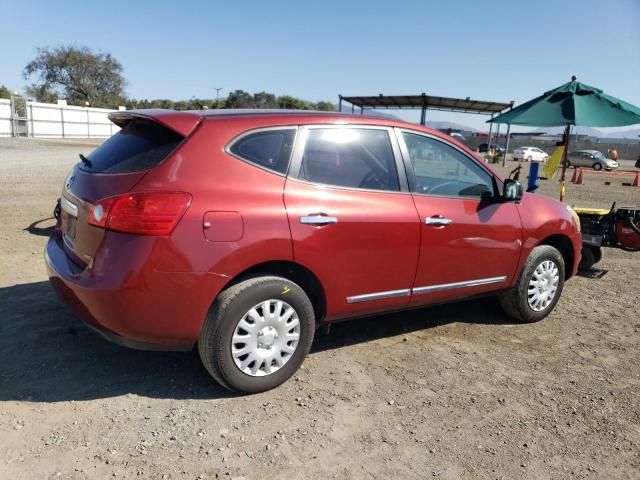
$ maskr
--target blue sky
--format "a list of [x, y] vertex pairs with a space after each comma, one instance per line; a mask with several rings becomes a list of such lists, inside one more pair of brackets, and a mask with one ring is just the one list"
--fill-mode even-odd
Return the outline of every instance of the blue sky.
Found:
[[[215, 87], [223, 87], [222, 94], [234, 89], [288, 94], [313, 101], [326, 100], [337, 102], [338, 94], [349, 95], [426, 93], [436, 95], [521, 103], [569, 80], [573, 73], [582, 81], [640, 106], [640, 0], [439, 1], [243, 1], [225, 2], [203, 1], [111, 1], [107, 2], [0, 0], [3, 22], [0, 31], [0, 83], [19, 91], [27, 84], [20, 72], [34, 55], [36, 47], [77, 44], [112, 53], [124, 66], [128, 94], [135, 98], [168, 98], [215, 97]], [[478, 128], [483, 128], [484, 117], [429, 111], [428, 119], [457, 121]], [[418, 119], [418, 113], [401, 115], [410, 120]]]

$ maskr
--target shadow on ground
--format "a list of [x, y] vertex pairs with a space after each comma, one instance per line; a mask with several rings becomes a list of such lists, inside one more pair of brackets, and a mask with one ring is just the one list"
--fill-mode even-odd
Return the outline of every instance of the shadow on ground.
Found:
[[[39, 402], [76, 401], [117, 396], [129, 393], [147, 397], [180, 399], [193, 398], [208, 399], [228, 397], [232, 395], [212, 381], [203, 368], [195, 351], [186, 353], [146, 352], [126, 349], [109, 343], [83, 325], [57, 299], [47, 281], [0, 288], [0, 401], [19, 400]], [[318, 331], [311, 355], [324, 351], [455, 322], [490, 324], [507, 324], [512, 322], [500, 311], [494, 299], [487, 298], [465, 302], [354, 320], [333, 325], [328, 335]]]
[[55, 227], [55, 218], [53, 217], [43, 219], [39, 220], [32, 223], [26, 228], [24, 230], [33, 235], [49, 237], [53, 231]]
[[605, 276], [608, 272], [608, 270], [596, 268], [592, 268], [588, 269], [578, 269], [577, 275], [581, 277], [593, 279], [599, 279]]

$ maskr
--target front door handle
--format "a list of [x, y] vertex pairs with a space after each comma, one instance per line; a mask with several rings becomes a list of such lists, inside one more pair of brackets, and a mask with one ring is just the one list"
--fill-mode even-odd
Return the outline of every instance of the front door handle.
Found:
[[445, 218], [441, 216], [431, 216], [433, 217], [428, 217], [424, 220], [426, 225], [437, 226], [444, 226], [448, 225], [452, 223], [452, 220], [448, 218]]
[[317, 225], [321, 225], [334, 224], [338, 222], [338, 217], [329, 216], [325, 214], [313, 214], [315, 215], [300, 216], [300, 224]]

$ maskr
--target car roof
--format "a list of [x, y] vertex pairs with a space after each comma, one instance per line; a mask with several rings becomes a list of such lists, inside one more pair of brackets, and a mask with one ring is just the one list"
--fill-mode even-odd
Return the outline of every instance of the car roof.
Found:
[[392, 119], [367, 115], [322, 111], [278, 109], [226, 109], [186, 110], [180, 111], [168, 109], [142, 109], [138, 110], [126, 110], [113, 112], [108, 116], [112, 121], [121, 127], [133, 118], [144, 118], [151, 119], [183, 135], [187, 136], [201, 120], [219, 121], [231, 118], [268, 118], [276, 124], [285, 124], [289, 122], [296, 124], [336, 123], [374, 125], [405, 128], [425, 132], [461, 146], [465, 147], [453, 137], [437, 130], [413, 123], [406, 122], [398, 119]]

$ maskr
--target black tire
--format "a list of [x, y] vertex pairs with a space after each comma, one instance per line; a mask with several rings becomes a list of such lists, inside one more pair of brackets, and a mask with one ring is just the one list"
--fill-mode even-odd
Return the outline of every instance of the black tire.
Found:
[[592, 247], [592, 251], [595, 257], [595, 264], [599, 263], [602, 259], [603, 253], [603, 251], [601, 247]]
[[[286, 278], [275, 276], [260, 276], [237, 283], [219, 294], [207, 316], [198, 341], [198, 350], [203, 364], [208, 372], [216, 381], [229, 390], [245, 393], [256, 393], [269, 390], [283, 383], [296, 372], [309, 352], [315, 334], [315, 318], [313, 306], [303, 289]], [[296, 350], [286, 362], [275, 372], [261, 376], [254, 376], [244, 373], [235, 363], [231, 352], [232, 338], [237, 325], [250, 309], [261, 302], [269, 299], [282, 300], [289, 304], [297, 313], [300, 324], [300, 334]]]
[[582, 248], [581, 253], [581, 259], [579, 265], [579, 270], [587, 270], [591, 269], [596, 262], [596, 257], [593, 248], [588, 246]]
[[598, 171], [602, 169], [602, 165], [599, 163], [597, 162], [593, 164], [592, 168], [597, 171]]
[[[511, 317], [520, 322], [525, 323], [537, 322], [544, 318], [553, 310], [559, 299], [562, 293], [565, 276], [565, 267], [563, 258], [559, 251], [553, 247], [545, 245], [541, 245], [533, 249], [524, 265], [517, 282], [515, 286], [499, 294], [498, 297], [500, 304], [504, 312]], [[552, 261], [557, 267], [559, 276], [557, 289], [553, 298], [547, 307], [540, 311], [536, 311], [529, 305], [528, 298], [528, 293], [529, 283], [535, 271], [541, 264], [548, 260]]]

